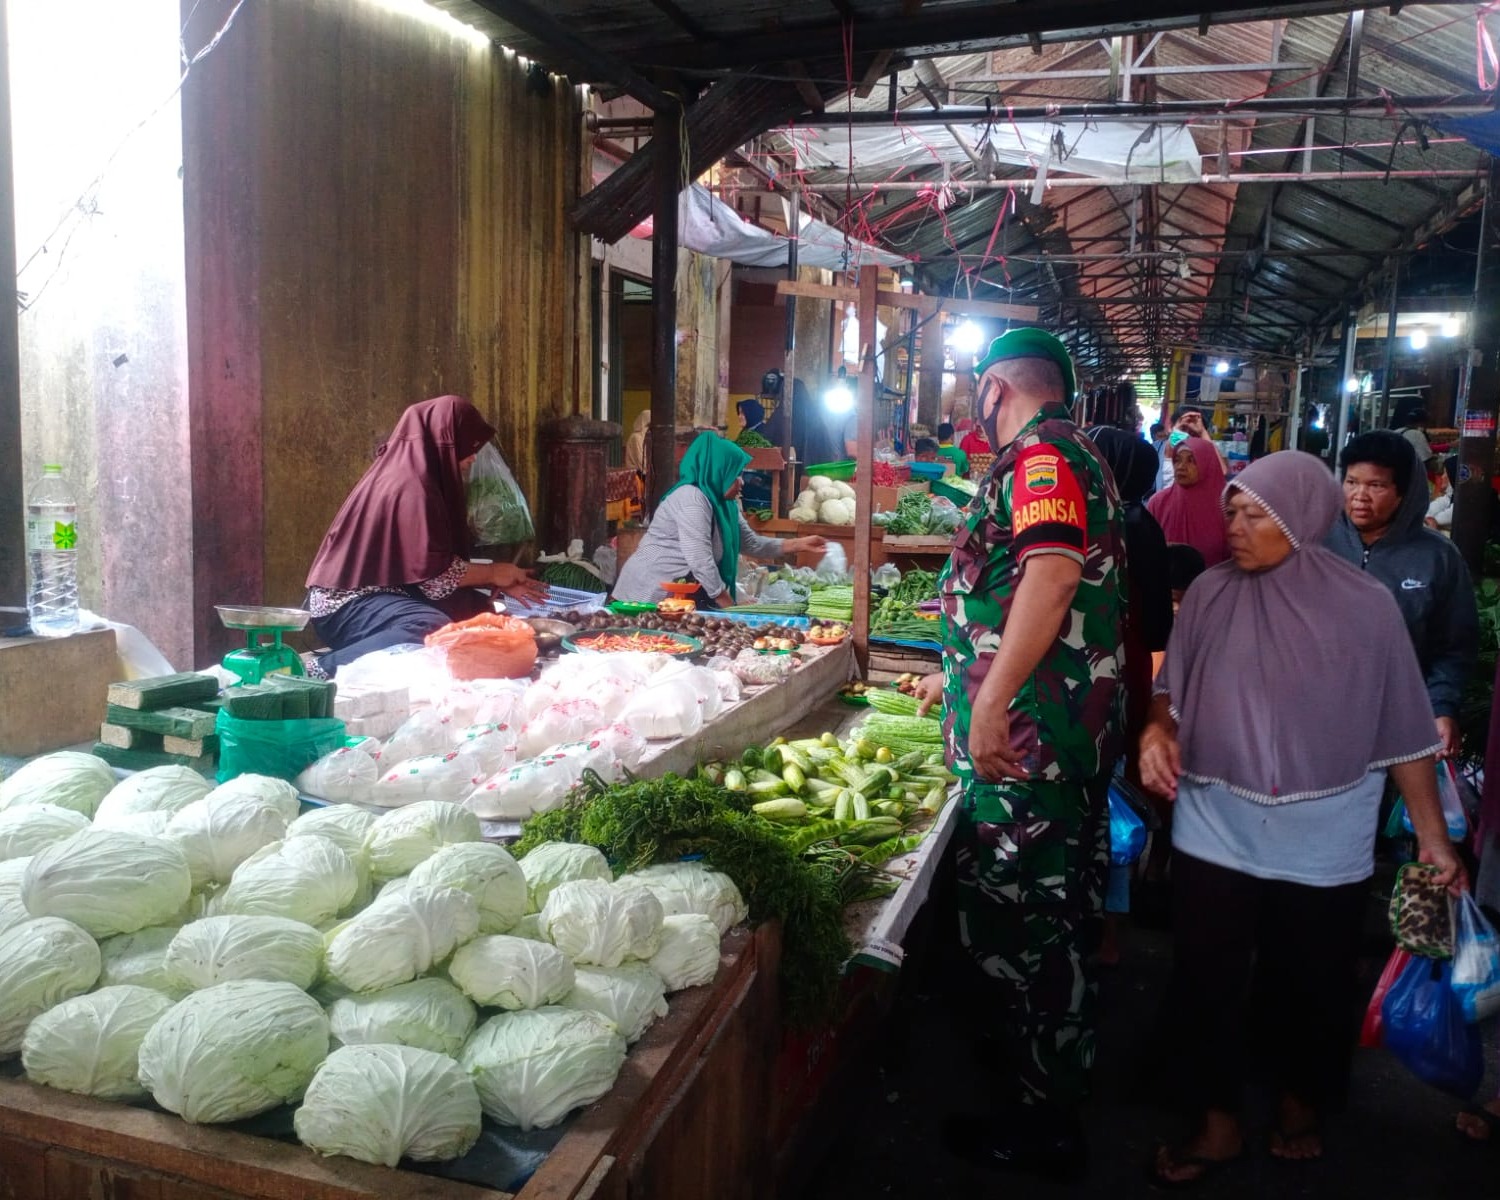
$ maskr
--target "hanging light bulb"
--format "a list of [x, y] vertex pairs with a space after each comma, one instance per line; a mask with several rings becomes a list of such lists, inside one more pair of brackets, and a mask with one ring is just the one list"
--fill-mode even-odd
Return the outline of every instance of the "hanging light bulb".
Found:
[[1351, 376], [1345, 381], [1345, 390], [1351, 393], [1356, 392], [1360, 390], [1360, 382], [1357, 377]]
[[983, 342], [984, 332], [974, 321], [967, 319], [954, 327], [949, 336], [948, 342], [955, 352], [972, 357], [978, 352]]
[[853, 391], [848, 385], [846, 369], [841, 366], [834, 381], [825, 391], [822, 398], [824, 405], [832, 414], [846, 414], [853, 409], [855, 402]]
[[1229, 370], [1229, 363], [1223, 359], [1219, 359], [1214, 366], [1214, 371], [1216, 375], [1222, 376], [1227, 374]]
[[1409, 336], [1410, 345], [1413, 350], [1418, 351], [1425, 349], [1428, 344], [1428, 334], [1426, 330], [1422, 328], [1418, 328], [1413, 330]]
[[1455, 316], [1450, 316], [1444, 320], [1442, 327], [1442, 335], [1449, 338], [1458, 336], [1461, 331], [1461, 322], [1459, 318]]

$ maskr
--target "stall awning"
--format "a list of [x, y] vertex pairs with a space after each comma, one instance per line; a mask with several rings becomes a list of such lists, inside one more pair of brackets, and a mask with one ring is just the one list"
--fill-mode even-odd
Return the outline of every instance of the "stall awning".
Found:
[[[714, 257], [756, 267], [777, 268], [788, 266], [789, 238], [749, 223], [733, 208], [696, 183], [684, 191], [679, 198], [679, 242], [682, 247]], [[873, 264], [889, 267], [906, 266], [905, 258], [849, 237], [835, 228], [807, 214], [801, 214], [799, 225], [798, 265], [843, 271]], [[654, 227], [650, 218], [632, 229], [632, 236], [650, 239]]]

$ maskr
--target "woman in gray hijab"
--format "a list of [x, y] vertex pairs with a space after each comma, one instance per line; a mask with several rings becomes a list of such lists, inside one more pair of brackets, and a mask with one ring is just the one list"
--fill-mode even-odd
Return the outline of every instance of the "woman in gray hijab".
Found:
[[1291, 1161], [1322, 1156], [1321, 1114], [1343, 1097], [1352, 1049], [1358, 935], [1368, 897], [1379, 803], [1388, 772], [1407, 801], [1423, 860], [1437, 868], [1440, 882], [1460, 890], [1466, 883], [1439, 808], [1434, 756], [1439, 748], [1422, 674], [1391, 593], [1320, 545], [1342, 507], [1339, 487], [1315, 458], [1282, 451], [1248, 466], [1224, 491], [1230, 559], [1204, 573], [1187, 592], [1172, 633], [1140, 754], [1144, 785], [1174, 801], [1174, 969], [1172, 1015], [1198, 1127], [1183, 1144], [1159, 1147], [1150, 1171], [1161, 1185], [1188, 1187], [1244, 1155], [1244, 1137], [1239, 1116], [1246, 1065], [1245, 1029], [1257, 1024], [1280, 1098], [1270, 1153]]

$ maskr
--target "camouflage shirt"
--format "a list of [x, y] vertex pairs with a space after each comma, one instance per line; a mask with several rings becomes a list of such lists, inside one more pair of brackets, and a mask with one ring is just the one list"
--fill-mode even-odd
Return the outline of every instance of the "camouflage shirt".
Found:
[[1010, 704], [1010, 738], [1032, 780], [1083, 782], [1109, 769], [1120, 751], [1123, 714], [1121, 620], [1124, 603], [1122, 510], [1115, 486], [1092, 445], [1069, 419], [1062, 405], [1048, 405], [1000, 453], [970, 507], [940, 579], [943, 612], [945, 736], [950, 760], [983, 818], [983, 791], [997, 787], [975, 779], [968, 748], [973, 703], [998, 650], [1025, 563], [1035, 554], [1063, 554], [1082, 564], [1083, 575], [1059, 636]]

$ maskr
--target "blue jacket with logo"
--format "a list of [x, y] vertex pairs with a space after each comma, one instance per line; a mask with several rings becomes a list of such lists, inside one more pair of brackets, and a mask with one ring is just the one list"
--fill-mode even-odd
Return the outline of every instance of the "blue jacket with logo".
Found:
[[1428, 502], [1427, 490], [1419, 466], [1386, 534], [1367, 546], [1346, 515], [1341, 514], [1324, 543], [1330, 550], [1379, 579], [1395, 596], [1417, 654], [1436, 717], [1458, 717], [1461, 695], [1478, 652], [1479, 633], [1477, 607], [1471, 577], [1462, 556], [1447, 537], [1424, 526]]

